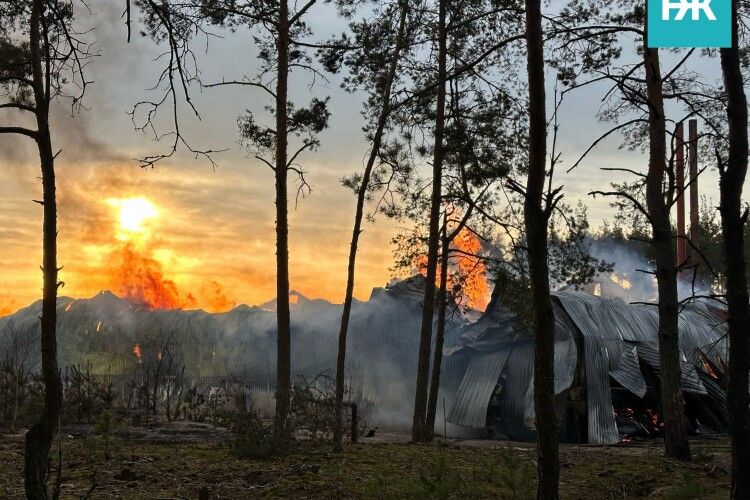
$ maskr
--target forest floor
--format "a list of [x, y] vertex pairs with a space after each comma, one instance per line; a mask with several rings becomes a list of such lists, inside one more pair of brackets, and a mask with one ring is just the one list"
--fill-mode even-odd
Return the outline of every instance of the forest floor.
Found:
[[[383, 434], [347, 447], [343, 455], [333, 454], [325, 444], [306, 443], [286, 456], [263, 460], [237, 458], [226, 443], [226, 434], [184, 425], [158, 432], [134, 430], [119, 434], [109, 444], [111, 459], [105, 460], [106, 447], [101, 437], [88, 437], [74, 429], [66, 429], [62, 441], [63, 466], [61, 498], [196, 499], [202, 487], [208, 490], [212, 499], [275, 497], [288, 498], [517, 498], [533, 498], [535, 452], [532, 444], [489, 441], [451, 441], [425, 445], [408, 445], [405, 435]], [[694, 499], [728, 498], [729, 469], [729, 439], [692, 439], [694, 462], [687, 464], [665, 459], [658, 443], [611, 447], [562, 445], [560, 452], [562, 498], [587, 500], [634, 498]], [[22, 467], [23, 433], [4, 434], [0, 440], [0, 498], [23, 498]]]

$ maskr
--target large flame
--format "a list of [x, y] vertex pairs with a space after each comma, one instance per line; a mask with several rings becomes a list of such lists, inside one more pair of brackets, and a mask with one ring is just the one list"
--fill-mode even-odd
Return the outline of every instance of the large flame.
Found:
[[461, 292], [465, 305], [478, 310], [485, 310], [489, 300], [491, 292], [487, 277], [487, 270], [485, 262], [480, 258], [482, 247], [481, 242], [475, 233], [464, 227], [453, 240], [452, 245], [458, 251], [453, 258], [458, 280], [460, 280]]
[[109, 248], [108, 262], [111, 285], [120, 296], [148, 309], [163, 309], [194, 308], [200, 306], [212, 311], [224, 311], [233, 308], [235, 303], [228, 298], [219, 283], [211, 281], [200, 287], [196, 295], [192, 292], [182, 293], [173, 279], [168, 278], [165, 269], [165, 256], [173, 255], [168, 249], [156, 247], [159, 242], [153, 237], [157, 219], [161, 212], [153, 202], [143, 197], [109, 198], [105, 202], [114, 209], [114, 217], [116, 221], [114, 245]]
[[195, 299], [190, 294], [186, 297], [181, 297], [174, 281], [166, 278], [160, 262], [156, 260], [146, 252], [138, 251], [137, 247], [128, 241], [114, 253], [118, 258], [117, 267], [113, 276], [119, 295], [143, 307], [151, 309], [171, 309], [196, 306]]
[[[491, 293], [490, 286], [487, 279], [487, 270], [486, 265], [481, 257], [482, 249], [481, 242], [474, 232], [466, 228], [462, 228], [451, 243], [452, 251], [449, 262], [449, 270], [447, 284], [447, 289], [455, 294], [460, 301], [462, 305], [481, 311], [485, 310], [488, 304]], [[414, 266], [419, 273], [426, 276], [427, 258], [426, 254], [419, 254], [414, 259]], [[436, 281], [436, 285], [440, 286], [439, 272]]]

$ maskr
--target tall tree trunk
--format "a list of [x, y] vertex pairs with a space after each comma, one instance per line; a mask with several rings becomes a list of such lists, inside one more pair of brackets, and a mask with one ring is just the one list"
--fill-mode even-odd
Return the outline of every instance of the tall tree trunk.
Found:
[[447, 38], [446, 28], [447, 0], [439, 0], [438, 51], [438, 79], [434, 141], [432, 187], [429, 226], [427, 265], [420, 338], [412, 432], [412, 442], [422, 442], [427, 439], [426, 418], [426, 407], [428, 395], [428, 383], [430, 367], [430, 356], [435, 297], [435, 284], [437, 271], [438, 249], [440, 241], [440, 212], [442, 197], [442, 170], [444, 151], [444, 129], [445, 125]]
[[30, 27], [30, 46], [38, 133], [37, 140], [41, 166], [43, 193], [43, 292], [41, 326], [41, 350], [42, 372], [45, 391], [43, 409], [39, 420], [26, 433], [24, 482], [27, 498], [36, 499], [48, 499], [46, 481], [50, 448], [58, 427], [62, 404], [62, 385], [57, 360], [56, 325], [56, 303], [58, 286], [57, 247], [57, 224], [54, 159], [49, 126], [49, 97], [46, 76], [43, 70], [43, 58], [41, 40], [43, 5], [42, 0], [33, 0]]
[[274, 426], [275, 438], [286, 438], [287, 431], [286, 426], [290, 403], [291, 387], [291, 338], [289, 292], [288, 207], [287, 128], [288, 111], [287, 107], [289, 50], [289, 16], [287, 0], [280, 0], [277, 25], [277, 50], [278, 54], [277, 67], [276, 102], [275, 180], [276, 212], [277, 316], [277, 357], [276, 404]]
[[385, 128], [390, 112], [391, 91], [398, 65], [398, 61], [403, 44], [404, 35], [407, 16], [407, 4], [404, 0], [400, 6], [401, 10], [397, 36], [393, 53], [385, 78], [382, 96], [382, 102], [370, 153], [357, 194], [357, 202], [348, 261], [347, 282], [338, 341], [335, 404], [335, 417], [333, 433], [333, 450], [338, 453], [343, 450], [342, 444], [343, 424], [342, 419], [345, 373], [346, 342], [353, 297], [356, 259], [358, 246], [368, 189], [373, 169], [379, 153]]
[[750, 347], [747, 327], [750, 323], [750, 310], [744, 254], [744, 232], [747, 216], [742, 213], [742, 191], [748, 167], [748, 124], [747, 103], [738, 50], [737, 2], [733, 0], [732, 47], [721, 49], [721, 64], [727, 98], [727, 113], [729, 128], [729, 148], [728, 161], [720, 176], [720, 207], [727, 272], [726, 288], [728, 307], [728, 331], [730, 347], [728, 386], [728, 402], [732, 443], [732, 461], [731, 498], [736, 499], [750, 498], [750, 422], [748, 388], [748, 373], [750, 369]]
[[544, 64], [544, 46], [542, 28], [541, 0], [526, 0], [527, 65], [529, 93], [529, 169], [525, 195], [524, 216], [528, 250], [528, 260], [531, 288], [535, 354], [534, 363], [534, 386], [535, 418], [537, 434], [538, 478], [537, 499], [559, 499], [559, 466], [556, 417], [554, 406], [554, 327], [555, 323], [550, 296], [548, 260], [548, 212], [543, 202], [546, 168], [546, 143], [547, 139]]
[[433, 441], [437, 404], [440, 383], [442, 359], [442, 352], [444, 344], [447, 306], [447, 281], [450, 240], [447, 234], [447, 216], [444, 220], [442, 234], [442, 252], [440, 264], [440, 286], [438, 294], [438, 310], [437, 329], [435, 337], [435, 346], [433, 356], [432, 368], [427, 409], [426, 423], [427, 441]]
[[646, 182], [646, 201], [653, 233], [652, 240], [656, 256], [656, 275], [658, 288], [659, 340], [661, 383], [661, 404], [666, 436], [665, 451], [666, 456], [683, 460], [691, 460], [691, 455], [686, 430], [684, 411], [684, 402], [681, 384], [680, 355], [678, 341], [678, 305], [675, 237], [669, 217], [670, 205], [665, 198], [664, 183], [666, 168], [666, 130], [659, 56], [658, 49], [649, 48], [644, 39], [644, 59], [649, 116], [649, 164]]

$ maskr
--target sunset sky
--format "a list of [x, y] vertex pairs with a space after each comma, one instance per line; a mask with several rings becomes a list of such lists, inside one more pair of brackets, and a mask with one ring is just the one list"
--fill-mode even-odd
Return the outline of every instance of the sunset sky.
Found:
[[[87, 110], [73, 119], [64, 104], [54, 109], [53, 134], [56, 147], [63, 150], [57, 162], [58, 177], [61, 279], [66, 283], [60, 294], [86, 298], [105, 288], [117, 292], [124, 278], [118, 274], [125, 254], [135, 248], [139, 257], [155, 261], [186, 306], [220, 310], [239, 303], [258, 304], [275, 296], [273, 173], [256, 160], [248, 159], [238, 145], [236, 118], [246, 108], [261, 114], [266, 97], [251, 88], [193, 90], [200, 121], [182, 109], [186, 135], [199, 147], [229, 150], [215, 156], [217, 168], [184, 152], [152, 169], [142, 170], [133, 159], [164, 150], [168, 144], [155, 143], [150, 136], [135, 131], [127, 112], [137, 100], [155, 95], [146, 90], [154, 84], [158, 65], [152, 61], [161, 50], [135, 33], [131, 44], [126, 44], [121, 2], [98, 0], [91, 5], [96, 15], [83, 23], [94, 27], [101, 55], [90, 67], [91, 84], [86, 100]], [[313, 190], [290, 215], [291, 287], [306, 295], [340, 302], [343, 297], [348, 249], [355, 200], [352, 193], [340, 185], [340, 178], [362, 168], [366, 147], [361, 130], [361, 96], [343, 93], [336, 78], [309, 89], [306, 76], [293, 77], [293, 98], [308, 102], [311, 96], [331, 96], [331, 127], [321, 135], [321, 150], [307, 155], [302, 160]], [[38, 162], [33, 144], [26, 138], [0, 137], [0, 314], [6, 314], [39, 298], [41, 285], [41, 208], [31, 200], [41, 197]], [[559, 176], [569, 201], [584, 199], [590, 206], [590, 216], [595, 225], [612, 213], [606, 201], [592, 200], [585, 194], [593, 188], [606, 187], [613, 175], [599, 171], [600, 166], [625, 166], [643, 169], [643, 155], [619, 150], [617, 139], [604, 142], [585, 164], [571, 174]], [[399, 229], [391, 222], [380, 219], [374, 224], [367, 224], [360, 246], [355, 296], [365, 300], [373, 286], [383, 286], [389, 279], [392, 256], [389, 238]], [[204, 82], [239, 78], [256, 73], [255, 53], [247, 33], [239, 32], [212, 40], [208, 52], [200, 61]], [[561, 109], [560, 147], [564, 161], [572, 162], [606, 127], [594, 119], [600, 103], [595, 93], [573, 96]], [[313, 16], [312, 28], [320, 39], [343, 29], [329, 7], [320, 6]], [[715, 174], [708, 174], [701, 193], [716, 197]], [[700, 61], [699, 67], [718, 79], [717, 61]], [[10, 114], [0, 114], [0, 123], [14, 119]]]

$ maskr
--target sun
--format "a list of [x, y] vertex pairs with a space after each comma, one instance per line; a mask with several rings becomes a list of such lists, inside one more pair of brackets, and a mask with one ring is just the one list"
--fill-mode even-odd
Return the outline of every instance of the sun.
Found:
[[134, 197], [130, 198], [110, 198], [105, 201], [116, 210], [117, 224], [117, 238], [128, 240], [138, 235], [142, 236], [149, 231], [148, 222], [159, 216], [159, 212], [154, 203], [144, 197]]

